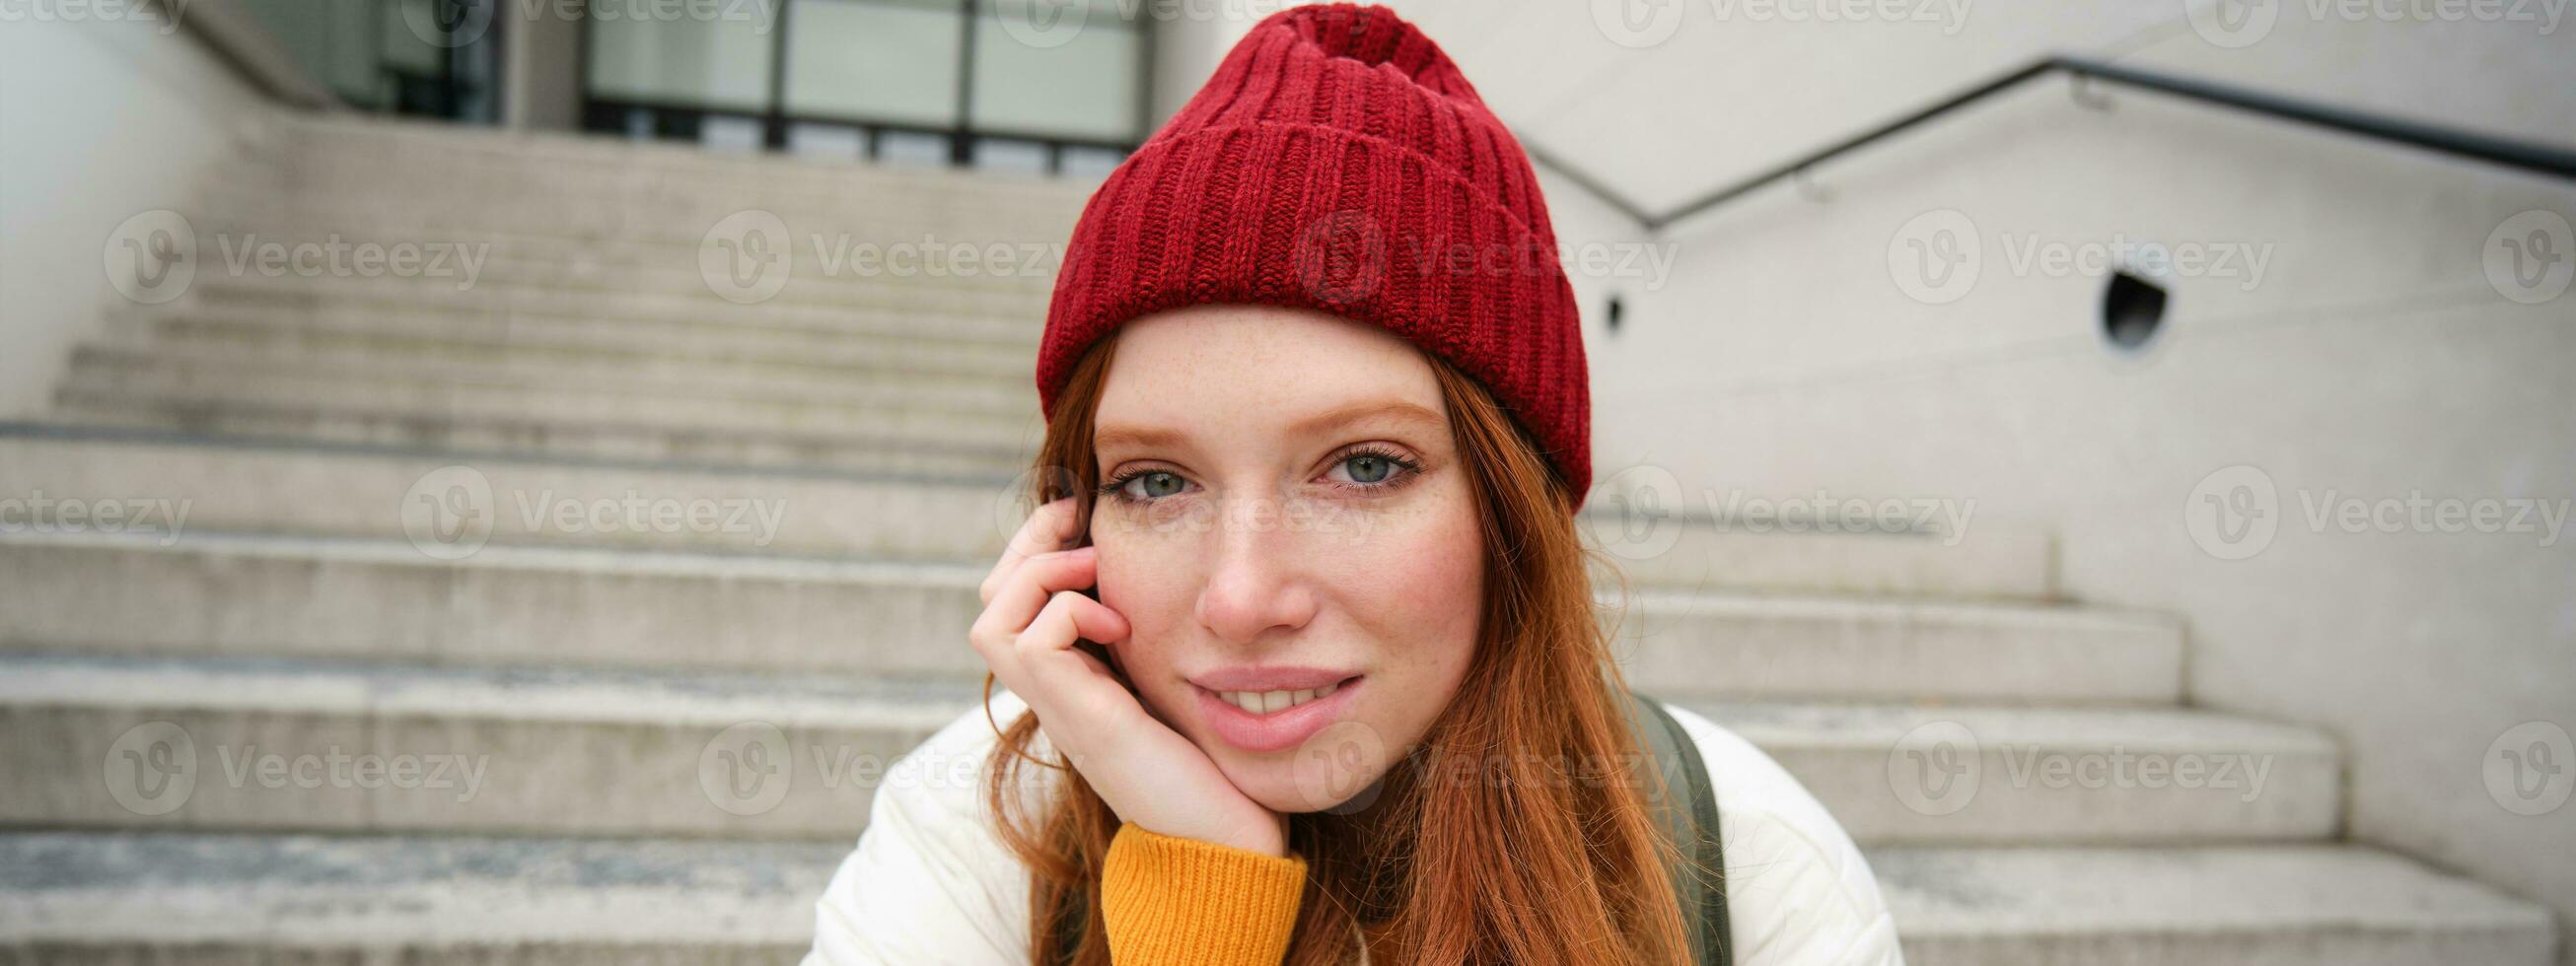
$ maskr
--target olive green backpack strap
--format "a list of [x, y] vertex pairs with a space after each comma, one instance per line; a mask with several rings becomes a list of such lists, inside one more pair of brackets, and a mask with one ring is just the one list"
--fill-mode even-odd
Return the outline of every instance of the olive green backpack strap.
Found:
[[1703, 966], [1723, 966], [1732, 962], [1731, 932], [1722, 879], [1725, 866], [1714, 787], [1696, 743], [1658, 700], [1632, 691], [1628, 711], [1632, 727], [1642, 734], [1650, 765], [1664, 776], [1670, 795], [1648, 802], [1667, 832], [1703, 868], [1720, 871], [1716, 882], [1678, 866], [1671, 870], [1676, 895], [1682, 903], [1685, 921], [1691, 928], [1695, 961]]

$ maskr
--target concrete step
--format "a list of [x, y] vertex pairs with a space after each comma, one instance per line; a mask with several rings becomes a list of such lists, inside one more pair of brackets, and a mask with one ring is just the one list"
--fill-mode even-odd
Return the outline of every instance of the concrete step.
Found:
[[605, 314], [599, 305], [567, 300], [540, 289], [523, 290], [533, 303], [568, 302], [568, 308], [547, 309], [507, 297], [387, 299], [388, 292], [361, 286], [297, 287], [260, 280], [241, 282], [217, 278], [195, 286], [190, 299], [168, 307], [113, 314], [109, 321], [129, 327], [168, 318], [227, 322], [234, 325], [317, 325], [411, 333], [450, 333], [484, 339], [574, 341], [583, 345], [683, 347], [722, 356], [779, 355], [827, 358], [912, 351], [938, 351], [1017, 359], [1023, 368], [1032, 366], [1041, 330], [1026, 319], [827, 309], [770, 303], [754, 306], [701, 307], [673, 299], [627, 299], [628, 315]]
[[1785, 528], [1780, 523], [1639, 514], [1623, 506], [1604, 489], [1587, 507], [1582, 519], [1588, 543], [1602, 551], [1604, 562], [1643, 584], [1684, 587], [1760, 587], [1795, 592], [1922, 597], [2046, 600], [2055, 598], [2053, 534], [2045, 527], [2013, 520], [1981, 518], [1954, 534], [1939, 528], [1917, 529], [1912, 517], [1871, 523], [1871, 528], [1820, 532], [1810, 527]]
[[1958, 842], [1992, 844], [2274, 841], [2327, 839], [2339, 833], [2341, 753], [2329, 737], [2312, 728], [2182, 708], [2077, 708], [1923, 704], [1678, 700], [1768, 751], [1826, 805], [1856, 840], [1872, 842]]
[[907, 165], [883, 165], [854, 160], [722, 152], [690, 144], [637, 140], [595, 133], [508, 131], [428, 124], [385, 118], [284, 117], [279, 119], [257, 156], [281, 162], [273, 169], [282, 180], [333, 170], [369, 171], [402, 164], [405, 171], [495, 171], [541, 181], [549, 189], [634, 190], [653, 185], [702, 186], [749, 183], [847, 191], [857, 187], [934, 197], [971, 199], [1002, 207], [1053, 206], [1077, 211], [1098, 180], [1032, 176]]
[[2270, 966], [2396, 966], [2433, 963], [2554, 964], [2557, 929], [2545, 907], [2395, 855], [2358, 845], [2132, 849], [2020, 848], [1878, 848], [1867, 856], [1893, 912], [1909, 966], [2087, 963], [2170, 964], [2243, 963]]
[[[488, 396], [527, 404], [520, 411], [539, 415], [565, 404], [576, 420], [614, 411], [641, 415], [656, 400], [708, 414], [725, 405], [808, 412], [829, 422], [852, 420], [906, 427], [916, 420], [966, 436], [1011, 431], [1037, 419], [1039, 401], [1032, 381], [989, 377], [946, 377], [889, 372], [856, 379], [845, 373], [737, 373], [698, 371], [676, 366], [653, 370], [625, 365], [572, 365], [563, 360], [452, 358], [362, 347], [302, 346], [288, 351], [214, 343], [93, 341], [75, 347], [64, 384], [98, 390], [130, 385], [148, 393], [237, 393], [256, 400], [349, 400], [379, 406], [434, 405], [462, 396]], [[770, 424], [801, 425], [791, 417]], [[373, 391], [354, 399], [353, 387]]]
[[708, 835], [771, 838], [847, 837], [864, 827], [869, 803], [891, 762], [974, 707], [975, 686], [954, 682], [813, 676], [742, 676], [536, 669], [470, 670], [255, 658], [193, 661], [0, 654], [0, 716], [13, 740], [0, 748], [11, 781], [0, 789], [0, 823], [13, 826], [344, 831], [435, 830], [501, 834]]
[[[66, 603], [0, 611], [0, 640], [91, 651], [196, 655], [288, 654], [457, 663], [549, 663], [980, 675], [981, 665], [955, 647], [982, 608], [975, 589], [1021, 516], [1000, 489], [908, 487], [888, 480], [785, 480], [747, 494], [733, 477], [671, 473], [624, 492], [589, 488], [615, 472], [537, 464], [488, 463], [460, 472], [427, 461], [34, 441], [0, 441], [0, 483], [18, 491], [172, 509], [152, 512], [147, 528], [185, 511], [179, 531], [0, 533], [0, 573], [35, 599]], [[1951, 607], [1702, 593], [1669, 595], [1625, 624], [1651, 633], [1618, 645], [1629, 680], [1671, 697], [1698, 696], [2123, 704], [2171, 702], [2179, 696], [2179, 636], [2169, 621], [2064, 608]], [[639, 549], [699, 529], [725, 532], [768, 555]], [[118, 467], [153, 468], [207, 487], [177, 493]], [[440, 510], [488, 522], [488, 531], [431, 516], [422, 495], [469, 502]], [[782, 555], [838, 540], [877, 548], [804, 557]], [[975, 555], [942, 553], [973, 542]]]
[[508, 413], [432, 412], [371, 407], [322, 407], [298, 400], [270, 403], [198, 394], [144, 395], [129, 388], [68, 386], [57, 393], [49, 422], [76, 428], [249, 439], [264, 441], [448, 452], [469, 460], [496, 457], [675, 464], [699, 467], [757, 467], [796, 473], [837, 471], [982, 479], [1022, 472], [1030, 465], [1035, 443], [1026, 446], [885, 433], [866, 429], [785, 430], [743, 425], [701, 428], [616, 417], [581, 422]]
[[45, 963], [412, 963], [421, 966], [600, 966], [638, 963], [794, 966], [811, 944], [815, 903], [849, 844], [742, 840], [617, 840], [425, 836], [335, 836], [106, 832], [0, 833], [0, 959]]
[[[493, 541], [740, 551], [884, 554], [987, 559], [1020, 519], [1018, 477], [1027, 470], [1028, 458], [999, 450], [987, 451], [978, 471], [904, 469], [930, 451], [853, 449], [847, 468], [781, 469], [674, 460], [582, 459], [556, 454], [465, 447], [327, 445], [293, 438], [199, 435], [92, 425], [0, 424], [0, 453], [24, 456], [13, 464], [0, 459], [0, 480], [62, 494], [166, 494], [167, 480], [198, 481], [190, 493], [200, 526], [235, 531], [401, 538], [386, 492], [399, 498], [430, 472], [455, 464], [483, 473], [496, 497]], [[2032, 619], [1996, 624], [2014, 634], [2140, 635], [2162, 649], [2178, 631], [2163, 618], [2117, 616], [2066, 622], [2075, 611], [2056, 606], [2031, 607], [2011, 599], [2030, 594], [2031, 558], [2007, 551], [2039, 545], [2041, 540], [2015, 541], [2006, 529], [1981, 530], [1977, 541], [1946, 548], [1940, 541], [1907, 534], [1848, 534], [1831, 537], [1707, 532], [1705, 542], [1678, 543], [1669, 554], [1628, 559], [1598, 544], [1599, 534], [1617, 530], [1588, 511], [1578, 532], [1597, 551], [1595, 579], [1614, 605], [1687, 623], [1754, 617], [1747, 604], [1672, 602], [1666, 591], [1828, 598], [1765, 605], [1772, 624], [1800, 627], [1800, 649], [1845, 647], [1863, 629], [1899, 625], [1928, 648], [1945, 627], [1986, 622], [1987, 615]], [[549, 495], [585, 505], [604, 499], [768, 504], [784, 508], [783, 526], [775, 533], [669, 527], [648, 536], [586, 526], [569, 530], [543, 519], [515, 527], [517, 500]], [[2002, 681], [2049, 678], [2103, 700], [2130, 693], [2124, 686], [2096, 691], [2084, 684], [2151, 670], [2151, 678], [2169, 678], [2157, 657], [2145, 666], [2116, 662], [2091, 674], [2053, 664], [1963, 669], [1952, 674]], [[1663, 647], [1665, 618], [1629, 627], [1627, 636], [1659, 662], [1692, 656]], [[1879, 675], [1936, 674], [1937, 652], [1898, 661]], [[1942, 603], [1975, 604], [1972, 598], [1998, 598], [1996, 610], [1959, 612]], [[1711, 666], [1724, 677], [1748, 677], [1729, 666]]]
[[[32, 653], [0, 657], [0, 717], [27, 740], [0, 749], [15, 788], [0, 791], [0, 822], [17, 825], [819, 836], [854, 833], [864, 824], [869, 776], [938, 727], [975, 711], [975, 686], [957, 678], [458, 668], [270, 658], [141, 658]], [[2198, 712], [1795, 704], [1690, 704], [1738, 731], [1781, 762], [1861, 841], [1941, 843], [2155, 843], [2319, 839], [2335, 833], [2340, 761], [2331, 743], [2310, 730]], [[454, 769], [456, 782], [432, 788], [262, 780], [261, 767], [367, 755]], [[792, 759], [777, 790], [698, 777], [744, 734], [776, 735], [762, 756]], [[117, 786], [119, 749], [155, 741], [184, 748], [164, 774], [183, 775], [193, 746], [195, 792]], [[542, 659], [552, 642], [534, 632], [512, 642]], [[914, 646], [970, 653], [959, 635]], [[756, 815], [723, 793], [761, 802]], [[109, 782], [89, 781], [107, 761]], [[1918, 776], [1914, 751], [1931, 761]]]
[[[543, 460], [500, 454], [331, 446], [40, 425], [0, 425], [0, 492], [121, 500], [186, 499], [188, 526], [203, 531], [406, 541], [426, 520], [418, 515], [420, 495], [463, 485], [470, 499], [458, 507], [476, 516], [477, 539], [509, 546], [608, 547], [721, 553], [820, 554], [963, 560], [996, 555], [1022, 519], [1012, 476], [927, 477], [880, 473], [797, 473], [689, 465]], [[643, 504], [632, 514], [618, 507]]]
[[690, 190], [750, 194], [820, 206], [850, 206], [854, 201], [889, 200], [906, 210], [934, 208], [964, 215], [1073, 218], [1102, 179], [1100, 173], [1059, 176], [971, 170], [913, 164], [873, 164], [861, 159], [731, 153], [683, 145], [586, 134], [544, 145], [527, 138], [511, 144], [442, 138], [430, 138], [368, 144], [336, 138], [259, 146], [222, 169], [223, 184], [265, 188], [306, 184], [343, 191], [431, 183], [466, 196], [479, 192], [621, 202], [683, 201]]
[[982, 609], [976, 589], [991, 564], [848, 558], [757, 557], [439, 543], [248, 536], [207, 531], [192, 522], [175, 537], [153, 532], [0, 532], [0, 569], [14, 598], [41, 603], [0, 608], [0, 646], [125, 654], [289, 656], [456, 665], [636, 666], [791, 673], [813, 671], [980, 680], [982, 664], [965, 645], [965, 633]]
[[1043, 329], [1044, 310], [981, 311], [948, 306], [854, 304], [848, 300], [808, 301], [782, 297], [746, 305], [727, 301], [706, 290], [669, 294], [481, 280], [470, 287], [439, 279], [414, 280], [325, 275], [271, 277], [257, 273], [236, 276], [217, 273], [193, 279], [186, 301], [172, 303], [180, 308], [242, 306], [268, 310], [309, 310], [335, 315], [390, 313], [545, 323], [633, 324], [642, 334], [674, 329], [705, 331], [719, 327], [750, 329], [755, 336], [784, 333], [861, 338], [890, 336], [1027, 347], [1032, 359]]
[[431, 183], [466, 198], [478, 193], [625, 203], [686, 202], [690, 195], [717, 192], [866, 213], [860, 202], [887, 201], [904, 210], [933, 208], [966, 216], [1073, 219], [1100, 181], [1100, 176], [1050, 176], [793, 156], [739, 154], [611, 136], [582, 135], [538, 143], [555, 135], [539, 134], [510, 143], [441, 137], [434, 131], [427, 138], [309, 138], [254, 148], [241, 163], [224, 169], [221, 183], [260, 189], [301, 185], [352, 191]]
[[[795, 964], [811, 941], [814, 906], [849, 843], [458, 837], [31, 832], [0, 835], [0, 947], [54, 963], [163, 961], [184, 950], [190, 962], [401, 962], [438, 966], [631, 962]], [[2555, 928], [2541, 907], [2363, 846], [2132, 850], [1876, 849], [1868, 855], [1896, 916], [1908, 963], [2359, 966], [2429, 963], [2548, 965]]]
[[1026, 346], [883, 335], [748, 339], [740, 329], [699, 332], [674, 328], [649, 332], [617, 324], [548, 326], [433, 313], [325, 315], [307, 311], [267, 311], [236, 306], [119, 317], [110, 321], [107, 337], [118, 344], [225, 348], [259, 352], [283, 359], [319, 352], [358, 353], [377, 358], [613, 372], [650, 379], [691, 376], [762, 380], [985, 382], [1030, 385], [1034, 352]]
[[1022, 406], [942, 407], [892, 394], [865, 401], [850, 399], [868, 387], [854, 386], [839, 399], [803, 397], [761, 389], [762, 395], [689, 391], [691, 386], [642, 383], [581, 386], [509, 384], [485, 367], [408, 365], [346, 369], [282, 365], [256, 354], [223, 363], [204, 358], [175, 358], [85, 346], [56, 393], [64, 408], [118, 408], [220, 417], [228, 411], [259, 413], [310, 412], [326, 419], [362, 419], [407, 426], [446, 426], [503, 423], [526, 426], [539, 433], [603, 426], [667, 436], [747, 437], [763, 434], [862, 439], [986, 452], [1035, 447], [1044, 428], [1033, 396]]
[[[212, 267], [228, 273], [302, 249], [309, 264], [328, 266], [325, 256], [336, 248], [404, 243], [440, 245], [461, 275], [469, 255], [478, 279], [573, 284], [588, 288], [631, 288], [655, 291], [706, 287], [702, 255], [718, 223], [712, 221], [683, 236], [588, 238], [489, 230], [435, 230], [416, 220], [372, 210], [316, 210], [309, 201], [292, 206], [236, 199], [190, 221], [198, 231], [202, 270]], [[937, 219], [917, 226], [876, 218], [853, 226], [795, 212], [780, 214], [791, 277], [812, 284], [835, 283], [853, 288], [852, 298], [866, 298], [869, 288], [942, 292], [956, 290], [1043, 303], [1051, 293], [1070, 225], [1053, 228], [1061, 234], [1003, 239]]]
[[[1070, 238], [1079, 210], [1032, 211], [903, 194], [885, 189], [845, 188], [820, 192], [783, 191], [772, 185], [672, 186], [669, 191], [534, 193], [522, 178], [486, 176], [481, 191], [463, 183], [443, 183], [435, 193], [388, 193], [383, 173], [339, 172], [305, 178], [292, 185], [236, 176], [218, 178], [225, 188], [197, 207], [193, 221], [203, 233], [220, 229], [237, 246], [253, 231], [263, 238], [297, 236], [324, 242], [334, 231], [350, 242], [494, 240], [496, 253], [531, 251], [508, 244], [510, 238], [572, 248], [579, 262], [635, 248], [687, 250], [668, 264], [695, 273], [698, 247], [720, 226], [730, 231], [752, 223], [735, 217], [749, 211], [767, 214], [759, 223], [786, 232], [802, 269], [830, 264], [802, 259], [839, 256], [863, 242], [941, 247], [962, 243], [977, 247], [975, 274], [914, 278], [969, 283], [997, 281], [979, 270], [992, 245], [1061, 245]], [[1052, 276], [1052, 260], [997, 278], [1020, 288]], [[1014, 250], [992, 264], [1022, 265], [1030, 256]], [[450, 172], [445, 180], [474, 177]]]
[[[694, 270], [617, 273], [555, 271], [468, 255], [474, 250], [445, 248], [457, 234], [429, 224], [387, 241], [441, 244], [441, 250], [467, 253], [435, 256], [425, 247], [421, 265], [403, 269], [312, 253], [304, 263], [258, 260], [256, 246], [234, 250], [200, 247], [191, 289], [217, 279], [331, 294], [362, 286], [371, 298], [428, 304], [505, 299], [510, 303], [570, 312], [595, 303], [591, 311], [623, 315], [632, 304], [663, 304], [694, 313], [775, 306], [793, 306], [840, 311], [891, 311], [946, 316], [1028, 319], [1032, 331], [1043, 321], [1050, 291], [1026, 286], [892, 284], [880, 278], [839, 276], [755, 266], [739, 279]], [[276, 249], [279, 260], [290, 249]], [[718, 271], [732, 271], [719, 260]]]
[[1720, 593], [1691, 589], [1655, 588], [1632, 593], [1617, 643], [1629, 679], [1673, 697], [1701, 693], [1876, 699], [1942, 698], [1964, 700], [2171, 704], [2183, 695], [2184, 637], [2179, 622], [2158, 615], [2073, 606], [1879, 597]]

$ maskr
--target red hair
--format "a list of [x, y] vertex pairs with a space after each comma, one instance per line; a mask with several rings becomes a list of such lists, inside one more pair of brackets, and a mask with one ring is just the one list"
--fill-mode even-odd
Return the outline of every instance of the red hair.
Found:
[[[1663, 793], [1657, 769], [1629, 769], [1645, 752], [1621, 710], [1627, 694], [1593, 598], [1587, 563], [1609, 564], [1577, 538], [1571, 495], [1529, 438], [1477, 381], [1426, 352], [1438, 380], [1489, 551], [1477, 649], [1457, 693], [1420, 742], [1390, 767], [1377, 797], [1361, 808], [1289, 815], [1289, 847], [1309, 862], [1289, 966], [1329, 966], [1353, 955], [1357, 922], [1384, 929], [1404, 962], [1588, 966], [1690, 963], [1689, 937], [1665, 863], [1685, 861], [1657, 823], [1647, 802]], [[985, 793], [1003, 840], [1030, 867], [1033, 965], [1052, 966], [1071, 929], [1081, 936], [1073, 963], [1108, 966], [1100, 875], [1119, 820], [1076, 770], [1029, 755], [1039, 725], [1032, 712], [1002, 731]], [[1092, 418], [1118, 337], [1113, 333], [1084, 354], [1067, 377], [1026, 494], [1030, 507], [1091, 490], [1098, 480]], [[1034, 805], [1016, 793], [1029, 766], [1056, 770], [1061, 780]], [[1077, 499], [1078, 533], [1088, 534], [1090, 504]]]

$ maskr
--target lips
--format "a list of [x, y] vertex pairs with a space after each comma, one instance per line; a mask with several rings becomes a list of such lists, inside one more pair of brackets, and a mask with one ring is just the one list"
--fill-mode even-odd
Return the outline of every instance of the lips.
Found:
[[[1319, 672], [1306, 672], [1302, 678], [1292, 674], [1213, 676], [1203, 679], [1237, 685], [1221, 691], [1193, 681], [1201, 714], [1221, 739], [1249, 753], [1267, 753], [1293, 749], [1328, 725], [1344, 717], [1357, 692], [1366, 684], [1365, 676], [1345, 676], [1318, 681]], [[1263, 712], [1250, 711], [1236, 702], [1248, 703], [1260, 700]], [[1314, 691], [1313, 697], [1301, 702], [1292, 701], [1298, 691]], [[1271, 711], [1270, 701], [1282, 701], [1284, 706]], [[1277, 683], [1301, 686], [1254, 688]]]

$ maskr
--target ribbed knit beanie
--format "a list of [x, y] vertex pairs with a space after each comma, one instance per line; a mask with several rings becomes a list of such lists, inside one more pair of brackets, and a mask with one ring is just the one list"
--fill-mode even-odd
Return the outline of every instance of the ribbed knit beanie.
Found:
[[1335, 3], [1290, 7], [1262, 19], [1229, 53], [1209, 80], [1163, 127], [1116, 168], [1087, 202], [1057, 277], [1035, 371], [1042, 411], [1049, 415], [1073, 365], [1097, 340], [1132, 318], [1195, 303], [1250, 303], [1313, 308], [1386, 328], [1480, 380], [1509, 410], [1569, 487], [1572, 509], [1580, 509], [1591, 483], [1587, 368], [1576, 307], [1533, 169], [1519, 145], [1445, 54], [1419, 30], [1384, 7]]

